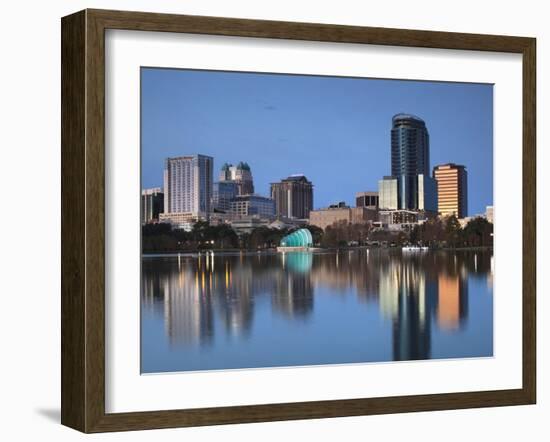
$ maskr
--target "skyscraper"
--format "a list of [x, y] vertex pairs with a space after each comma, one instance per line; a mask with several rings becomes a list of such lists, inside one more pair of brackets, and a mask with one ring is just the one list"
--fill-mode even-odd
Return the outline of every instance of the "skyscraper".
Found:
[[211, 203], [213, 180], [212, 181], [213, 169], [213, 157], [202, 155], [196, 155], [184, 156], [173, 158], [167, 158], [165, 161], [164, 176], [164, 209], [165, 213], [190, 213], [198, 217], [207, 217], [211, 210]]
[[275, 202], [276, 215], [289, 218], [305, 219], [309, 217], [309, 213], [313, 208], [313, 185], [303, 174], [296, 174], [288, 177], [276, 183], [271, 183], [271, 197]]
[[437, 183], [438, 206], [438, 210], [443, 216], [454, 215], [458, 218], [463, 218], [467, 216], [467, 172], [465, 166], [452, 163], [440, 165], [434, 167], [433, 175]]
[[148, 189], [143, 189], [141, 199], [141, 223], [146, 224], [152, 222], [158, 221], [159, 217], [159, 214], [163, 212], [164, 195], [161, 188], [152, 188]]
[[238, 190], [238, 195], [249, 195], [254, 193], [253, 179], [250, 166], [245, 162], [239, 162], [236, 167], [231, 164], [225, 163], [222, 167], [219, 177], [219, 182], [233, 182], [237, 184]]
[[212, 211], [216, 210], [224, 212], [229, 212], [231, 208], [231, 203], [234, 198], [238, 195], [238, 186], [236, 182], [230, 181], [221, 181], [213, 184], [212, 205]]
[[[398, 195], [398, 208], [405, 210], [436, 210], [434, 197], [424, 198], [426, 191], [429, 195], [435, 188], [435, 184], [429, 174], [429, 135], [424, 121], [420, 118], [413, 115], [399, 113], [392, 118], [391, 141], [391, 172], [393, 177], [397, 179]], [[424, 176], [419, 180], [419, 175]]]

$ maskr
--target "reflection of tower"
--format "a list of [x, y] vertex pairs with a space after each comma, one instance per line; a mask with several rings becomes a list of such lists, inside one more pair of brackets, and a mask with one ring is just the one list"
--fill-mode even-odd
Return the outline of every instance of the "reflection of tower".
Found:
[[437, 321], [440, 328], [448, 330], [454, 330], [459, 328], [462, 324], [467, 316], [468, 310], [468, 297], [467, 282], [462, 279], [457, 275], [452, 276], [444, 273], [440, 273], [438, 283], [438, 290]]
[[141, 284], [142, 298], [142, 306], [148, 309], [156, 316], [162, 318], [164, 309], [161, 291], [161, 284], [163, 280], [163, 274], [156, 266], [152, 266], [148, 263], [144, 263], [142, 266]]
[[219, 296], [217, 307], [226, 329], [231, 335], [247, 335], [250, 330], [252, 322], [254, 309], [254, 297], [255, 291], [253, 275], [250, 268], [237, 268], [233, 276], [235, 264], [230, 257], [224, 257], [220, 259], [222, 277], [219, 282], [223, 288], [222, 292]]
[[165, 328], [171, 344], [194, 344], [198, 342], [202, 345], [210, 342], [213, 336], [213, 319], [211, 293], [211, 288], [207, 281], [205, 271], [194, 271], [181, 269], [180, 273], [173, 273], [163, 281], [165, 322]]
[[396, 261], [390, 261], [380, 264], [379, 302], [379, 305], [382, 315], [387, 319], [393, 320], [398, 315], [399, 301], [399, 286], [400, 282], [401, 268]]
[[393, 324], [393, 346], [394, 360], [406, 360], [429, 359], [431, 352], [431, 328], [430, 317], [437, 299], [437, 285], [435, 281], [429, 280], [424, 272], [419, 269], [418, 264], [414, 261], [393, 261], [389, 260], [386, 270], [380, 273], [380, 307], [386, 317], [391, 316]]

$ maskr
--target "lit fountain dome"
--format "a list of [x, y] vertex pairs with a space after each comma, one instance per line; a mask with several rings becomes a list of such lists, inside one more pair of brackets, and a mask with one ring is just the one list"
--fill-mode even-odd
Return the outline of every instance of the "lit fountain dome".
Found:
[[299, 229], [281, 239], [280, 246], [285, 247], [310, 247], [313, 245], [313, 241], [311, 233], [308, 229]]

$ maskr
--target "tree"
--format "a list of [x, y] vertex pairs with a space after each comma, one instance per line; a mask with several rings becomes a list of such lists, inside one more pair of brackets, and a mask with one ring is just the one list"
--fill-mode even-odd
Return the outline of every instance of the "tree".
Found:
[[424, 245], [438, 245], [445, 240], [445, 236], [444, 227], [442, 221], [437, 218], [429, 219], [419, 226], [417, 234], [418, 236], [418, 241]]
[[220, 225], [216, 226], [212, 229], [216, 246], [222, 249], [227, 248], [237, 248], [239, 244], [239, 240], [237, 235], [233, 229], [229, 225], [225, 224]]
[[153, 223], [147, 224], [142, 225], [142, 233], [143, 237], [163, 235], [169, 235], [171, 231], [171, 225], [168, 223]]
[[410, 243], [415, 245], [421, 242], [421, 238], [420, 225], [417, 224], [413, 226], [413, 227], [409, 233], [409, 241]]
[[482, 217], [476, 217], [466, 225], [463, 231], [463, 240], [466, 245], [473, 247], [484, 247], [493, 245], [493, 224]]
[[249, 247], [253, 249], [264, 248], [266, 247], [267, 237], [269, 233], [269, 228], [261, 226], [263, 227], [258, 227], [253, 230], [250, 235], [249, 242]]
[[317, 226], [313, 225], [308, 225], [307, 228], [310, 232], [312, 236], [313, 244], [317, 245], [321, 244], [324, 233], [323, 229]]
[[[336, 222], [331, 225], [326, 227], [324, 232], [318, 241], [323, 247], [332, 247], [347, 246], [351, 241], [363, 244], [368, 240], [371, 227], [369, 223], [350, 223], [345, 220]], [[320, 229], [316, 226], [308, 226], [317, 229]], [[314, 243], [316, 243], [316, 239], [314, 235]], [[316, 230], [316, 235], [318, 234]]]
[[454, 214], [446, 218], [444, 230], [445, 234], [445, 240], [448, 246], [452, 247], [456, 247], [461, 244], [462, 234], [462, 229], [458, 220]]
[[210, 231], [210, 225], [208, 221], [201, 221], [196, 222], [193, 226], [192, 231], [192, 236], [193, 240], [200, 244], [210, 239], [209, 237]]
[[330, 248], [338, 246], [338, 237], [337, 228], [331, 226], [327, 226], [325, 229], [324, 234], [321, 240], [321, 246], [326, 247]]

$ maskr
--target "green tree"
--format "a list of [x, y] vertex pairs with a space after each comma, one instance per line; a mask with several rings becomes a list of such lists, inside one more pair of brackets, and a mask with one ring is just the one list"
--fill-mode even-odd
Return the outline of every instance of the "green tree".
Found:
[[152, 236], [165, 235], [169, 235], [172, 229], [170, 223], [153, 223], [149, 224], [142, 225], [142, 237]]
[[468, 246], [475, 247], [484, 247], [493, 245], [493, 224], [482, 217], [476, 217], [466, 225], [463, 231], [463, 240]]
[[445, 219], [445, 225], [444, 229], [445, 235], [445, 240], [448, 246], [452, 247], [456, 247], [461, 245], [462, 234], [462, 230], [459, 222], [454, 214]]
[[331, 226], [327, 226], [325, 229], [323, 237], [321, 239], [321, 245], [324, 247], [330, 248], [337, 247], [338, 245], [338, 239], [337, 230], [335, 227]]
[[423, 245], [427, 245], [434, 246], [439, 245], [445, 240], [445, 236], [444, 227], [442, 221], [438, 218], [435, 218], [427, 220], [419, 226], [418, 235], [419, 233], [419, 240]]
[[204, 221], [200, 220], [202, 221], [198, 221], [194, 224], [191, 232], [193, 240], [199, 248], [206, 245], [212, 239], [212, 230], [208, 221]]
[[221, 224], [213, 228], [214, 239], [216, 247], [223, 249], [226, 248], [237, 248], [239, 245], [239, 240], [237, 235], [233, 229], [229, 225], [225, 224]]
[[322, 243], [322, 240], [324, 235], [324, 231], [320, 227], [313, 225], [308, 225], [307, 228], [310, 232], [312, 236], [313, 243], [314, 245], [318, 245]]

